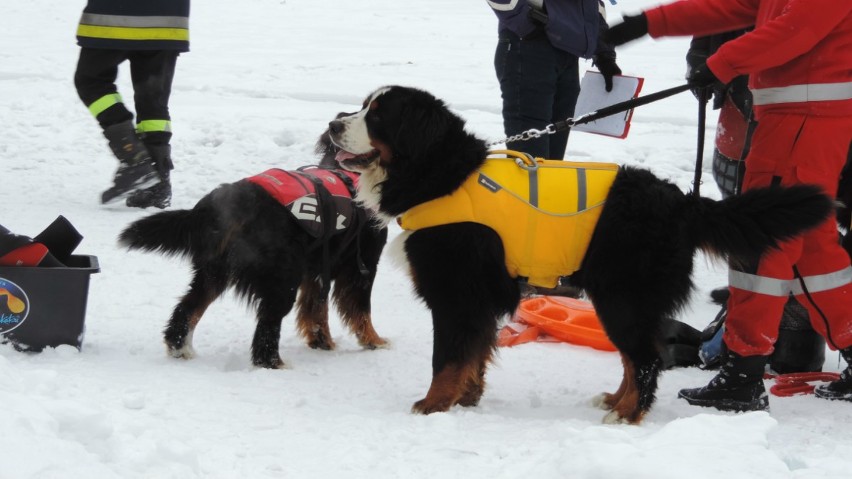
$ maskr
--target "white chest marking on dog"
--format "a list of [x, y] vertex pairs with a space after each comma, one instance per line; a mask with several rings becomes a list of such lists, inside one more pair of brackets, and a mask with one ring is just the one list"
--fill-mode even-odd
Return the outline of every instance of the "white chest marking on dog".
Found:
[[405, 244], [408, 238], [413, 233], [410, 231], [404, 231], [389, 243], [386, 249], [386, 253], [392, 264], [396, 267], [410, 272], [410, 266], [405, 249]]
[[381, 191], [381, 183], [386, 180], [387, 176], [386, 170], [380, 166], [378, 162], [374, 162], [368, 169], [362, 171], [360, 176], [358, 189], [356, 197], [356, 201], [368, 210], [372, 210], [382, 224], [382, 226], [386, 226], [396, 218], [383, 213], [380, 209]]

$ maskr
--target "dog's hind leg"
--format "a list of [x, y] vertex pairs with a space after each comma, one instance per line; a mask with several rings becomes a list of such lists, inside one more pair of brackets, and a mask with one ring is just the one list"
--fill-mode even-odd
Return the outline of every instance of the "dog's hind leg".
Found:
[[225, 290], [224, 275], [215, 273], [207, 269], [196, 268], [189, 290], [176, 306], [164, 331], [164, 339], [169, 355], [176, 358], [191, 359], [195, 354], [192, 344], [192, 338], [194, 330], [208, 307]]
[[315, 278], [305, 278], [301, 284], [297, 307], [297, 314], [296, 323], [299, 334], [305, 339], [308, 346], [313, 349], [332, 350], [336, 347], [331, 336], [328, 321], [328, 306], [327, 297], [322, 297], [322, 287]]
[[[252, 363], [256, 366], [273, 369], [283, 369], [285, 365], [279, 354], [279, 343], [282, 320], [292, 309], [295, 303], [299, 284], [297, 278], [284, 275], [267, 275], [252, 284], [252, 294], [257, 300], [257, 323], [252, 343]], [[273, 260], [270, 264], [276, 264]]]
[[662, 364], [656, 344], [656, 330], [653, 325], [659, 324], [649, 314], [647, 305], [616, 299], [614, 294], [605, 298], [595, 297], [593, 303], [610, 339], [621, 353], [624, 373], [621, 385], [616, 393], [603, 395], [599, 405], [611, 411], [604, 417], [604, 423], [620, 423], [639, 424], [654, 402], [658, 378]]
[[612, 407], [610, 412], [604, 417], [603, 422], [608, 424], [621, 423], [636, 424], [640, 423], [653, 404], [657, 387], [657, 381], [663, 362], [659, 359], [639, 364], [625, 358], [625, 374], [630, 376], [624, 393]]
[[632, 362], [628, 362], [627, 358], [622, 353], [621, 357], [623, 366], [623, 376], [622, 381], [618, 389], [615, 393], [602, 393], [594, 398], [593, 399], [593, 405], [605, 410], [611, 410], [619, 403], [629, 389], [636, 387], [631, 385], [634, 373], [632, 366]]

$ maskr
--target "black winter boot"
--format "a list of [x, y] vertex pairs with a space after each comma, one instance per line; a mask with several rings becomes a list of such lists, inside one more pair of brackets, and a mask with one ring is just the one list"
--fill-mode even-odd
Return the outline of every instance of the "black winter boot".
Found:
[[160, 180], [157, 184], [148, 188], [135, 190], [129, 196], [126, 201], [126, 205], [130, 207], [146, 208], [151, 206], [162, 209], [170, 206], [172, 191], [170, 181], [170, 171], [173, 167], [170, 154], [171, 149], [169, 144], [164, 144], [150, 145], [149, 143], [148, 148], [151, 154], [154, 167]]
[[714, 408], [725, 411], [757, 411], [769, 409], [768, 398], [763, 382], [764, 371], [768, 356], [741, 356], [728, 350], [718, 373], [707, 386], [699, 388], [681, 390], [678, 395], [692, 405]]
[[851, 347], [841, 350], [841, 354], [847, 363], [847, 368], [842, 371], [839, 379], [828, 384], [816, 387], [814, 393], [816, 397], [832, 400], [843, 400], [852, 402], [852, 346]]
[[818, 372], [822, 370], [825, 357], [825, 339], [811, 327], [807, 310], [796, 299], [790, 296], [784, 308], [777, 339], [774, 345], [774, 352], [770, 355], [769, 362], [770, 369], [775, 373], [782, 374], [801, 372]]
[[101, 203], [106, 204], [120, 200], [136, 189], [147, 188], [159, 183], [161, 179], [152, 165], [151, 155], [146, 147], [137, 136], [131, 121], [121, 123], [109, 126], [104, 131], [104, 135], [108, 139], [110, 148], [120, 163], [113, 180], [113, 186], [102, 193]]

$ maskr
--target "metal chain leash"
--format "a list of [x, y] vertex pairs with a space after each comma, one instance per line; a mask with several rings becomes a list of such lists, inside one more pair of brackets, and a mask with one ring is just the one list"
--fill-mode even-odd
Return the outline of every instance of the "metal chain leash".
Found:
[[486, 144], [488, 148], [497, 145], [520, 141], [527, 141], [533, 138], [539, 138], [545, 135], [555, 134], [557, 131], [555, 124], [550, 124], [541, 130], [533, 128], [501, 140], [494, 141]]

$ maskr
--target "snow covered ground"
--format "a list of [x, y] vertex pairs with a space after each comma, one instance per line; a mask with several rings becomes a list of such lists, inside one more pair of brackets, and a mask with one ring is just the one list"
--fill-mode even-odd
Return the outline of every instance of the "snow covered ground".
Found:
[[[714, 373], [691, 368], [664, 373], [655, 407], [641, 426], [601, 425], [603, 412], [589, 405], [592, 395], [617, 388], [622, 373], [618, 355], [566, 344], [529, 344], [501, 351], [488, 376], [488, 388], [479, 407], [426, 416], [410, 415], [409, 406], [424, 395], [430, 381], [431, 325], [428, 311], [412, 295], [407, 277], [387, 260], [382, 262], [373, 298], [375, 328], [393, 344], [388, 350], [364, 351], [332, 318], [336, 352], [313, 351], [296, 338], [292, 318], [285, 318], [280, 352], [292, 369], [271, 371], [250, 368], [249, 347], [254, 326], [251, 311], [229, 296], [213, 304], [194, 337], [198, 358], [187, 362], [166, 357], [160, 331], [189, 279], [189, 265], [151, 254], [124, 252], [115, 245], [120, 229], [150, 212], [98, 205], [99, 193], [108, 186], [116, 165], [94, 121], [77, 98], [71, 81], [78, 52], [73, 35], [84, 1], [44, 0], [4, 4], [0, 33], [0, 223], [17, 233], [35, 235], [58, 215], [65, 215], [85, 237], [76, 253], [97, 255], [102, 271], [91, 278], [84, 348], [63, 347], [26, 355], [0, 345], [0, 478], [274, 478], [525, 477], [550, 478], [761, 478], [850, 477], [852, 466], [852, 404], [821, 401], [811, 396], [771, 399], [772, 413], [733, 414], [692, 407], [675, 397], [679, 388], [704, 385]], [[311, 163], [314, 140], [338, 111], [353, 111], [369, 91], [386, 83], [421, 87], [446, 100], [468, 123], [468, 129], [490, 140], [501, 138], [500, 96], [492, 65], [497, 23], [485, 2], [386, 0], [203, 0], [192, 4], [192, 51], [179, 59], [172, 101], [175, 208], [188, 208], [213, 187], [274, 167], [292, 168]], [[686, 93], [637, 109], [629, 138], [621, 140], [581, 133], [572, 134], [567, 157], [644, 166], [688, 190], [693, 174], [697, 104]], [[643, 40], [618, 51], [623, 72], [646, 77], [646, 94], [683, 83], [685, 39]], [[701, 329], [716, 314], [706, 292], [726, 281], [725, 267], [698, 257], [694, 300], [680, 319]], [[624, 1], [609, 12], [610, 20], [653, 4], [653, 0]], [[703, 194], [718, 198], [707, 164]], [[840, 370], [837, 352], [828, 352], [825, 370]], [[132, 97], [126, 66], [119, 81], [126, 99]], [[710, 114], [707, 131], [712, 139], [715, 113]]]

